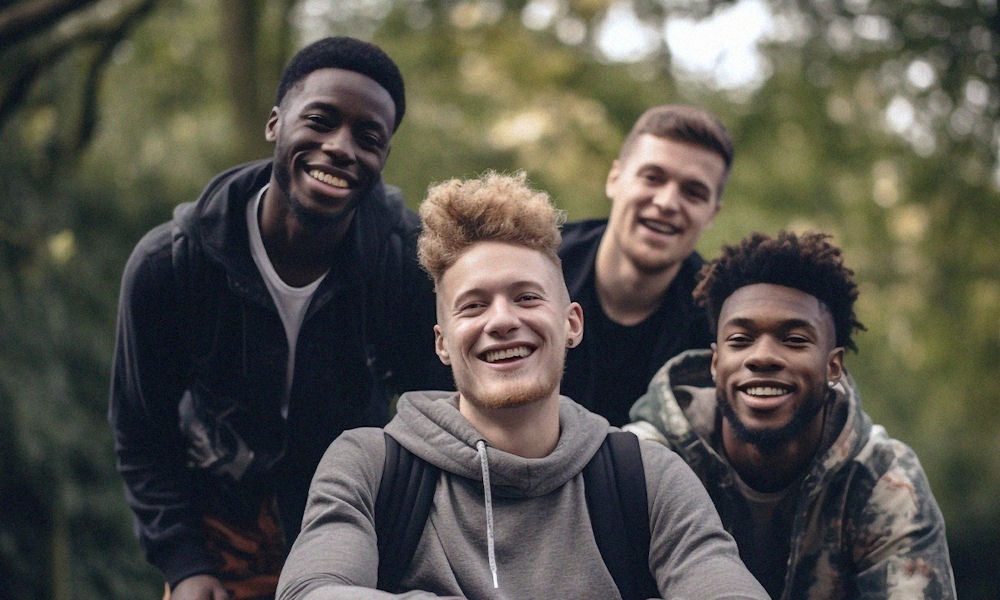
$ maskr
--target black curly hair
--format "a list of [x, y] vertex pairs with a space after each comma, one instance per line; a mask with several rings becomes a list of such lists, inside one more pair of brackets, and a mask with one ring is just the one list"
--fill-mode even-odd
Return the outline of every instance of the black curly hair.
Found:
[[774, 239], [762, 233], [753, 233], [736, 245], [723, 246], [722, 255], [703, 266], [699, 274], [699, 282], [694, 292], [695, 301], [707, 311], [713, 333], [717, 331], [718, 320], [724, 301], [739, 288], [758, 283], [769, 283], [793, 288], [814, 296], [830, 310], [834, 323], [837, 346], [858, 351], [850, 335], [856, 329], [864, 332], [865, 328], [856, 318], [853, 308], [859, 290], [853, 279], [854, 272], [843, 265], [841, 250], [829, 241], [832, 235], [810, 231], [798, 235], [792, 232], [780, 231]]
[[390, 94], [395, 106], [395, 120], [393, 131], [397, 130], [405, 112], [405, 90], [402, 76], [395, 62], [378, 46], [361, 40], [344, 36], [323, 38], [304, 47], [289, 61], [282, 74], [276, 93], [275, 106], [279, 105], [289, 89], [312, 72], [324, 68], [338, 68], [357, 72], [370, 78], [379, 84]]

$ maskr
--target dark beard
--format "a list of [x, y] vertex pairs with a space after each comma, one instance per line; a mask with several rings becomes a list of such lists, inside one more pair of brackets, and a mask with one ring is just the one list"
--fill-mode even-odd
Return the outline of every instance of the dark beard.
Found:
[[797, 437], [806, 429], [823, 408], [833, 400], [834, 393], [832, 389], [824, 387], [824, 392], [820, 392], [823, 396], [822, 400], [803, 403], [798, 409], [789, 423], [776, 429], [749, 429], [738, 417], [722, 391], [717, 389], [717, 402], [722, 412], [723, 417], [729, 422], [737, 438], [744, 443], [754, 445], [766, 454], [772, 454], [780, 450]]

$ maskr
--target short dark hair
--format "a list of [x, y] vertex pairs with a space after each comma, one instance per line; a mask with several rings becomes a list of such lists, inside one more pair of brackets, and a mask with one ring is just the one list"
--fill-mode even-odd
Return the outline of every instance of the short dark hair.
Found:
[[279, 105], [287, 93], [295, 84], [314, 71], [326, 68], [338, 68], [352, 71], [365, 75], [378, 83], [389, 93], [395, 105], [395, 120], [393, 131], [397, 129], [405, 112], [405, 92], [403, 78], [395, 62], [378, 46], [355, 38], [342, 36], [323, 38], [304, 47], [289, 61], [282, 74], [276, 93], [275, 106]]
[[736, 245], [723, 246], [721, 255], [702, 267], [694, 294], [696, 302], [707, 310], [713, 332], [717, 331], [719, 317], [724, 301], [737, 290], [746, 286], [761, 283], [775, 284], [799, 290], [816, 298], [829, 309], [833, 318], [837, 345], [856, 351], [851, 335], [853, 330], [866, 330], [856, 318], [853, 308], [859, 290], [853, 279], [854, 272], [844, 266], [840, 249], [828, 241], [832, 236], [824, 233], [807, 232], [800, 235], [782, 230], [774, 239], [762, 233], [753, 233]]
[[734, 147], [732, 139], [728, 131], [720, 120], [709, 112], [697, 107], [682, 105], [661, 105], [647, 109], [636, 121], [623, 143], [619, 152], [619, 160], [625, 160], [631, 152], [638, 138], [645, 133], [661, 138], [694, 144], [716, 153], [723, 159], [725, 166], [724, 181], [731, 167], [734, 157]]

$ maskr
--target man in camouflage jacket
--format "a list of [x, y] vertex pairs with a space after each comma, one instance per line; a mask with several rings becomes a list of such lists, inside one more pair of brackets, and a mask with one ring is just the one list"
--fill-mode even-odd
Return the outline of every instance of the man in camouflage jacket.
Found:
[[727, 529], [735, 538], [744, 562], [774, 598], [955, 598], [943, 518], [915, 453], [903, 443], [893, 439], [863, 411], [856, 385], [843, 368], [844, 347], [853, 348], [850, 329], [861, 328], [851, 309], [858, 290], [840, 261], [840, 252], [820, 234], [793, 235], [781, 233], [776, 241], [756, 233], [708, 265], [695, 296], [706, 306], [717, 338], [712, 350], [690, 350], [670, 360], [652, 379], [648, 391], [632, 408], [630, 429], [642, 437], [663, 441], [682, 456], [706, 486]]

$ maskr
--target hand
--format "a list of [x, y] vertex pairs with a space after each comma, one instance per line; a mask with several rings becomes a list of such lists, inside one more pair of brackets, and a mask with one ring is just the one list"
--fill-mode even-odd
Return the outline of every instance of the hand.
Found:
[[221, 581], [212, 575], [200, 574], [184, 579], [177, 584], [170, 593], [169, 600], [229, 600], [229, 595], [222, 585]]

